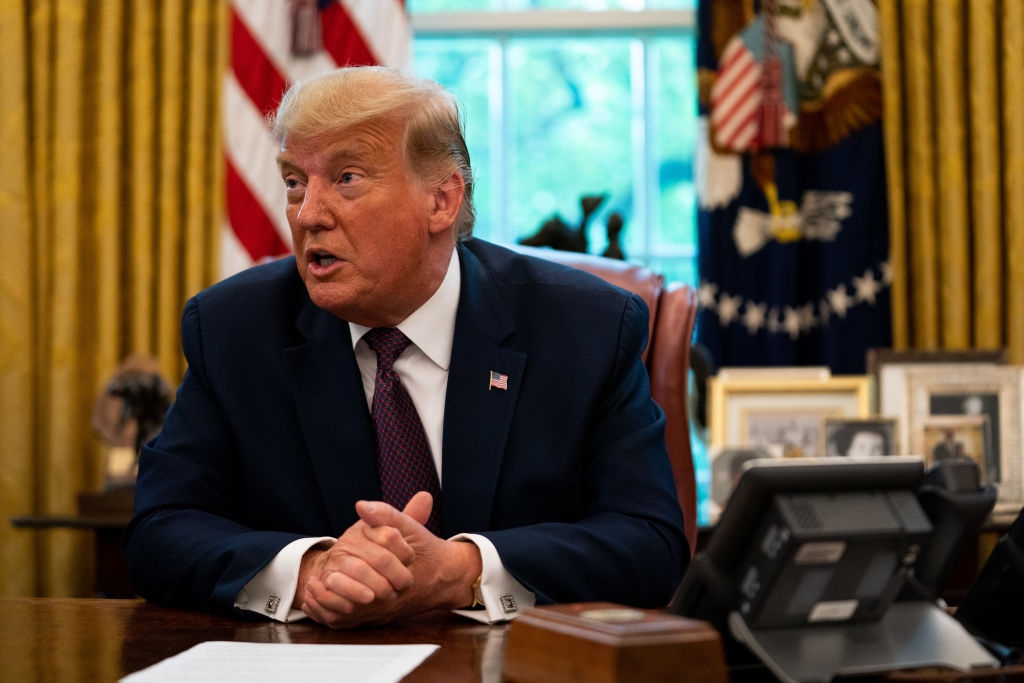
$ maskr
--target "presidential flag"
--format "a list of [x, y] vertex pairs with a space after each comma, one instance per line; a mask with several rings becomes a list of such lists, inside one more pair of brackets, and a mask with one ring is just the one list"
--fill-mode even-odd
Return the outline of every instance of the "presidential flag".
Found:
[[322, 74], [338, 66], [379, 64], [402, 67], [410, 63], [411, 25], [401, 0], [231, 0], [231, 64], [224, 80], [223, 120], [225, 159], [225, 194], [226, 221], [221, 238], [221, 276], [226, 276], [264, 259], [289, 253], [290, 239], [285, 213], [283, 184], [274, 160], [278, 150], [267, 123], [267, 115], [274, 112], [286, 88], [294, 81]]
[[699, 286], [698, 341], [707, 347], [718, 366], [829, 365], [834, 373], [862, 373], [867, 348], [891, 345], [886, 182], [882, 130], [877, 11], [872, 0], [763, 0], [755, 5], [741, 0], [707, 0], [700, 2], [698, 52], [702, 147], [698, 152], [698, 256]]

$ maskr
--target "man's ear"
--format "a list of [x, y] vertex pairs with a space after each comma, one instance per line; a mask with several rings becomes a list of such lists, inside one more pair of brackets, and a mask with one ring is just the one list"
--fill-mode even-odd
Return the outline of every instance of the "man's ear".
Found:
[[454, 172], [449, 178], [433, 189], [430, 195], [429, 208], [430, 232], [437, 234], [450, 229], [455, 222], [460, 210], [464, 197], [464, 183], [461, 174]]

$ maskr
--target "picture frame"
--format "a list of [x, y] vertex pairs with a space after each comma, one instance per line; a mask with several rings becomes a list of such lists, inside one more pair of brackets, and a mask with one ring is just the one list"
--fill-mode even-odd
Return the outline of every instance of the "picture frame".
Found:
[[[906, 436], [921, 434], [926, 422], [941, 416], [970, 415], [986, 415], [988, 419], [988, 444], [981, 473], [981, 480], [997, 485], [998, 491], [997, 511], [1020, 507], [1024, 502], [1024, 459], [1021, 448], [1024, 434], [1021, 395], [1021, 370], [1020, 366], [970, 363], [906, 365], [901, 370], [905, 393], [902, 411], [906, 418]], [[924, 444], [910, 440], [911, 444]]]
[[893, 418], [874, 418], [826, 418], [824, 428], [824, 455], [834, 457], [891, 455], [903, 454], [897, 439], [897, 420]]
[[957, 457], [968, 457], [978, 465], [982, 484], [995, 483], [988, 480], [985, 474], [985, 465], [991, 445], [991, 436], [989, 430], [989, 420], [987, 415], [944, 415], [928, 417], [923, 423], [916, 437], [915, 451], [921, 454], [927, 468], [942, 460]]
[[[871, 349], [868, 353], [869, 365], [876, 391], [875, 413], [881, 417], [896, 418], [898, 428], [897, 441], [907, 448], [915, 448], [915, 442], [911, 436], [913, 426], [910, 419], [911, 408], [909, 398], [907, 374], [912, 370], [930, 373], [934, 376], [966, 377], [976, 373], [1013, 373], [1012, 367], [1001, 362], [1005, 355], [1000, 352], [936, 352], [932, 351], [894, 352], [889, 349]], [[898, 362], [894, 359], [907, 359]]]
[[866, 371], [878, 387], [880, 383], [880, 370], [887, 365], [898, 365], [944, 363], [956, 363], [963, 364], [974, 363], [988, 365], [994, 364], [1005, 365], [1009, 363], [1009, 353], [1007, 349], [923, 350], [898, 350], [890, 348], [870, 348], [866, 354]]
[[865, 375], [851, 375], [792, 379], [780, 379], [772, 377], [710, 377], [711, 425], [711, 446], [719, 448], [730, 447], [761, 447], [778, 457], [814, 457], [823, 453], [825, 418], [866, 418], [870, 413], [870, 378]]

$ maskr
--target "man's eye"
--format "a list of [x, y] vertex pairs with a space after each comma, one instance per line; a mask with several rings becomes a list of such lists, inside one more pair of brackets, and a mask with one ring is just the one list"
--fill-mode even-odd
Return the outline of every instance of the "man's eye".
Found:
[[298, 185], [298, 181], [294, 178], [289, 177], [284, 179], [285, 184], [287, 189], [295, 189]]
[[351, 172], [343, 172], [339, 178], [339, 182], [345, 184], [352, 183], [355, 179], [356, 175]]

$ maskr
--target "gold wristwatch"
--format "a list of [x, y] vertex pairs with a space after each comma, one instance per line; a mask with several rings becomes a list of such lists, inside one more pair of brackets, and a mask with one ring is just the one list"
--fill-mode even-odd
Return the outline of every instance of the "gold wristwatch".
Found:
[[473, 601], [469, 608], [470, 609], [481, 609], [485, 607], [481, 590], [482, 578], [482, 572], [472, 585], [473, 597]]

